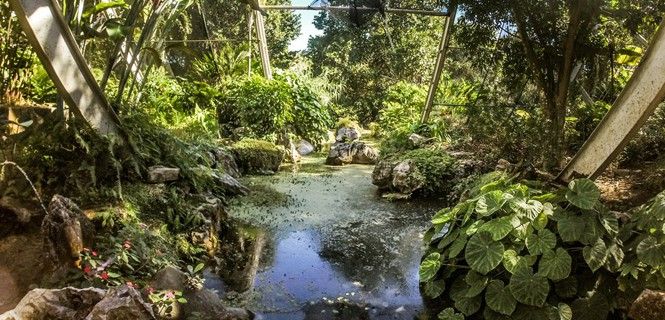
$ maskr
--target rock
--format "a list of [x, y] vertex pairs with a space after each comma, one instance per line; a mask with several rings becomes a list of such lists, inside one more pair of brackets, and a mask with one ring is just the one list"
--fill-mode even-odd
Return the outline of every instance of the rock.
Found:
[[366, 144], [361, 142], [353, 142], [352, 145], [352, 149], [351, 151], [353, 159], [352, 158], [352, 163], [357, 164], [376, 164], [379, 157], [377, 150]]
[[143, 320], [156, 319], [152, 309], [152, 306], [144, 301], [141, 295], [135, 288], [125, 285], [113, 288], [107, 291], [102, 300], [98, 302], [84, 320]]
[[148, 183], [163, 183], [168, 182], [175, 181], [179, 179], [180, 169], [178, 168], [170, 168], [162, 166], [152, 166], [148, 168]]
[[226, 308], [223, 304], [219, 296], [213, 290], [192, 288], [187, 285], [188, 277], [185, 273], [173, 267], [169, 266], [159, 271], [150, 285], [157, 290], [171, 290], [183, 292], [183, 296], [188, 302], [180, 305], [179, 304], [180, 318], [185, 319], [195, 318], [198, 319], [229, 319], [245, 320], [253, 319], [253, 314], [247, 310], [232, 308]]
[[244, 139], [230, 147], [242, 174], [273, 174], [278, 171], [280, 166], [284, 159], [286, 153], [283, 147], [278, 146], [270, 142], [260, 140]]
[[413, 165], [411, 160], [407, 160], [399, 163], [393, 168], [392, 173], [392, 187], [402, 194], [409, 195], [423, 187], [425, 182], [417, 167]]
[[408, 138], [408, 139], [412, 144], [415, 147], [421, 147], [433, 141], [433, 139], [424, 137], [415, 133], [412, 133]]
[[215, 165], [212, 167], [217, 169], [221, 169], [232, 177], [238, 179], [241, 175], [239, 169], [234, 156], [233, 156], [232, 152], [224, 148], [219, 148], [213, 151], [215, 161]]
[[336, 142], [352, 142], [357, 140], [360, 139], [360, 134], [357, 128], [351, 127], [342, 127], [337, 130], [336, 137]]
[[247, 195], [249, 189], [243, 185], [235, 178], [229, 174], [225, 172], [215, 173], [214, 172], [216, 185], [217, 186], [223, 189], [224, 194], [232, 196], [243, 195]]
[[392, 161], [380, 161], [374, 168], [372, 175], [372, 183], [377, 186], [381, 190], [389, 190], [392, 186], [392, 172], [395, 165]]
[[665, 320], [665, 292], [661, 291], [656, 291], [647, 289], [643, 291], [637, 299], [632, 304], [629, 311], [629, 317], [635, 320]]
[[351, 152], [351, 144], [342, 142], [337, 142], [331, 146], [326, 162], [327, 165], [339, 165], [350, 164], [353, 160], [353, 156]]
[[355, 141], [350, 143], [338, 142], [332, 145], [329, 152], [326, 160], [326, 164], [331, 165], [360, 164], [375, 164], [378, 159], [378, 153], [375, 149], [363, 142]]
[[40, 319], [87, 319], [86, 317], [93, 309], [96, 304], [104, 298], [105, 291], [97, 288], [91, 288], [81, 289], [70, 287], [59, 289], [34, 289], [30, 291], [25, 295], [14, 309], [0, 315], [0, 320], [17, 320]]
[[31, 220], [33, 213], [38, 212], [43, 213], [42, 209], [37, 210], [24, 207], [25, 202], [8, 196], [4, 196], [0, 198], [0, 227], [0, 239], [1, 239], [10, 234], [24, 230]]
[[183, 272], [172, 266], [167, 266], [161, 270], [156, 273], [150, 286], [156, 290], [169, 290], [184, 291], [186, 287], [187, 275]]
[[305, 140], [302, 140], [298, 142], [297, 146], [297, 150], [300, 155], [304, 156], [310, 154], [315, 151], [315, 147], [312, 144]]
[[46, 250], [50, 257], [60, 266], [74, 263], [77, 267], [80, 262], [80, 254], [83, 249], [91, 246], [94, 235], [94, 226], [72, 200], [59, 195], [54, 195], [50, 203], [48, 209], [48, 213], [44, 218], [42, 222], [41, 231], [44, 237], [45, 241]]

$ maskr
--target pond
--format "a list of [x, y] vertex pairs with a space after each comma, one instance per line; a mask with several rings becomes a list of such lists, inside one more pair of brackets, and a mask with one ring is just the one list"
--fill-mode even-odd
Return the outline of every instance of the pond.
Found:
[[380, 197], [371, 182], [372, 166], [351, 165], [342, 167], [324, 167], [322, 158], [306, 158], [296, 171], [289, 168], [273, 176], [254, 176], [243, 180], [254, 192], [234, 203], [230, 209], [231, 216], [248, 225], [253, 237], [255, 267], [249, 268], [245, 275], [247, 284], [244, 288], [227, 286], [213, 274], [207, 274], [207, 286], [219, 290], [232, 305], [250, 308], [265, 319], [413, 319], [423, 308], [418, 286], [418, 265], [422, 250], [422, 238], [431, 217], [442, 205], [435, 202], [391, 202]]

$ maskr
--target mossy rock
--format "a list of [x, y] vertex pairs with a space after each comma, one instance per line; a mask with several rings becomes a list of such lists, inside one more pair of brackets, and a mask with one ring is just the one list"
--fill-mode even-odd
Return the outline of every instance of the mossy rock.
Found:
[[469, 173], [465, 171], [465, 166], [443, 149], [437, 148], [423, 148], [384, 155], [375, 168], [373, 175], [373, 183], [385, 191], [394, 191], [428, 197], [444, 196], [450, 193], [458, 182]]
[[243, 174], [267, 174], [277, 172], [285, 156], [285, 150], [281, 147], [267, 141], [250, 139], [244, 139], [231, 146], [231, 150], [235, 156], [238, 167]]

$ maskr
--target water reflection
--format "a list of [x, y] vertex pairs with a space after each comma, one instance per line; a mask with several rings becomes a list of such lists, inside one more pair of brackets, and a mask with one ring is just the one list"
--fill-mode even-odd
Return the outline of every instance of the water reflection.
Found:
[[372, 167], [350, 166], [333, 172], [283, 173], [273, 177], [253, 177], [292, 197], [288, 205], [273, 207], [243, 205], [231, 209], [233, 217], [256, 227], [239, 233], [237, 242], [242, 248], [228, 255], [236, 254], [235, 263], [220, 266], [219, 272], [224, 278], [225, 286], [211, 278], [208, 285], [226, 292], [245, 292], [237, 298], [235, 293], [231, 293], [232, 302], [240, 306], [246, 306], [258, 312], [266, 319], [413, 319], [422, 305], [418, 287], [418, 260], [421, 254], [421, 239], [428, 220], [437, 208], [435, 204], [420, 204], [391, 203], [377, 197], [375, 188], [370, 181]]

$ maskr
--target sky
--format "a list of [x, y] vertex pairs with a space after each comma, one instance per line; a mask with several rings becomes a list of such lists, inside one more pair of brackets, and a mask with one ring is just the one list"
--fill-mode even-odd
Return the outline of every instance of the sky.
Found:
[[[298, 38], [291, 42], [288, 50], [295, 51], [299, 51], [307, 49], [308, 40], [312, 36], [321, 35], [322, 31], [315, 28], [313, 24], [314, 17], [320, 12], [318, 11], [303, 10], [295, 12], [301, 16], [301, 33]], [[313, 0], [291, 0], [292, 5], [305, 6], [310, 5]]]

